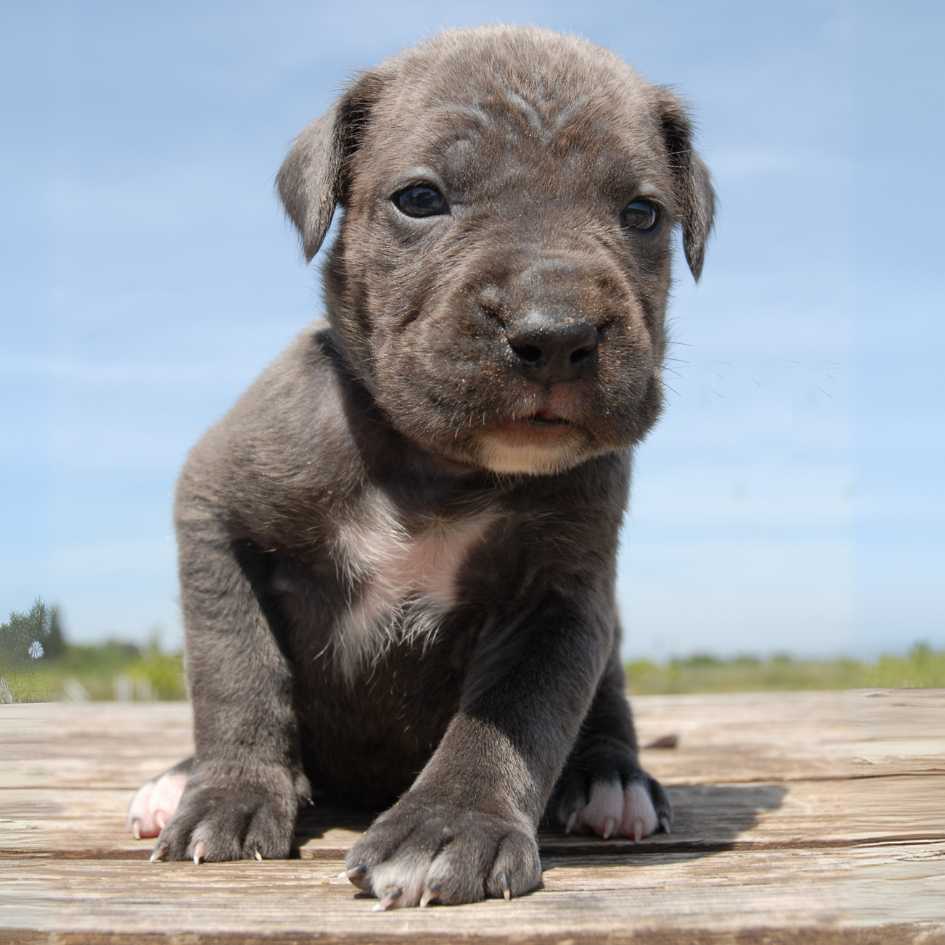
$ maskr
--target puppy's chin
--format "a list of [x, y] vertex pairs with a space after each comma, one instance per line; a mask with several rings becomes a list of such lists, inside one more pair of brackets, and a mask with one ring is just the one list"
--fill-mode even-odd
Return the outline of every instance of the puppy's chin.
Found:
[[537, 435], [532, 431], [498, 430], [483, 431], [477, 438], [479, 450], [478, 460], [480, 465], [493, 472], [503, 474], [547, 475], [559, 473], [578, 465], [589, 457], [585, 447], [585, 437], [575, 430], [569, 429], [549, 436]]

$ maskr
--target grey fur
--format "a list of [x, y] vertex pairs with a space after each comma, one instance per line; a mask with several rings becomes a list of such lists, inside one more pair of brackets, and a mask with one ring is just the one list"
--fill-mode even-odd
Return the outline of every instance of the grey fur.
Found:
[[[360, 76], [331, 111], [300, 134], [278, 175], [278, 190], [309, 259], [318, 251], [337, 204], [345, 213], [324, 271], [328, 320], [305, 331], [191, 452], [179, 482], [175, 506], [196, 754], [187, 788], [156, 849], [162, 858], [190, 857], [198, 841], [207, 860], [289, 855], [297, 804], [315, 791], [379, 809], [396, 801], [350, 851], [351, 880], [393, 906], [529, 892], [540, 882], [536, 826], [599, 780], [643, 783], [666, 827], [670, 809], [661, 788], [639, 768], [633, 723], [624, 694], [614, 590], [617, 541], [629, 483], [632, 450], [659, 417], [673, 223], [680, 223], [689, 267], [698, 278], [712, 221], [713, 193], [682, 106], [666, 89], [648, 85], [617, 57], [584, 41], [537, 29], [492, 27], [446, 33]], [[514, 333], [536, 331], [537, 345], [591, 325], [593, 339], [581, 371], [549, 368], [541, 374], [510, 346]], [[449, 215], [408, 220], [390, 203], [391, 194], [419, 177], [437, 183], [452, 205]], [[665, 218], [653, 234], [627, 232], [619, 211], [641, 193], [663, 206]], [[469, 537], [449, 585], [437, 556], [465, 523]], [[550, 408], [564, 433], [519, 433]]]

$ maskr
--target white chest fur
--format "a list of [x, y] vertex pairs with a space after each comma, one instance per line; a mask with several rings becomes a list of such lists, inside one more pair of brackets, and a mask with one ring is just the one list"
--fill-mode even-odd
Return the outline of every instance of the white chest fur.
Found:
[[334, 557], [352, 591], [352, 600], [344, 626], [338, 628], [334, 638], [334, 655], [343, 674], [350, 680], [372, 663], [394, 642], [428, 645], [436, 635], [443, 617], [457, 603], [457, 578], [465, 560], [476, 545], [481, 542], [496, 516], [489, 511], [450, 521], [431, 519], [418, 533], [408, 533], [387, 498], [379, 494], [367, 500], [359, 516], [340, 527], [333, 546]]

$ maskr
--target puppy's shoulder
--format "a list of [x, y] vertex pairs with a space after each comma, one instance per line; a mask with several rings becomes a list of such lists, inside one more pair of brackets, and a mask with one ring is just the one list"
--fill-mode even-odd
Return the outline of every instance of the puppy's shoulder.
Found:
[[337, 412], [340, 406], [340, 356], [331, 330], [326, 322], [319, 320], [308, 326], [261, 374], [245, 392], [222, 422], [227, 426], [257, 435], [267, 430], [280, 437], [307, 433], [327, 415]]
[[286, 501], [295, 492], [305, 492], [311, 501], [332, 482], [337, 488], [348, 478], [357, 478], [359, 461], [344, 410], [346, 380], [335, 340], [327, 323], [317, 320], [298, 336], [253, 382], [228, 413], [207, 431], [190, 454], [183, 470], [178, 490], [216, 496], [225, 502], [241, 495], [271, 496], [273, 502]]

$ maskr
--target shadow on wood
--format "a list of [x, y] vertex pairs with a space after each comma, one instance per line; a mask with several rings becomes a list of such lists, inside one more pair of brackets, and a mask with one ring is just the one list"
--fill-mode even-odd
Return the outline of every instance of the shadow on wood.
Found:
[[[669, 789], [675, 817], [674, 831], [671, 835], [658, 834], [638, 844], [624, 838], [615, 838], [605, 841], [590, 835], [569, 835], [545, 829], [539, 836], [542, 856], [568, 855], [585, 855], [613, 858], [616, 865], [638, 856], [662, 854], [689, 854], [692, 859], [739, 848], [738, 838], [750, 833], [762, 816], [776, 810], [782, 805], [789, 788], [783, 784], [752, 784], [678, 786]], [[332, 832], [339, 830], [360, 833], [368, 827], [375, 814], [317, 801], [313, 806], [302, 811], [297, 822], [293, 858], [301, 857], [300, 850], [312, 841], [324, 840]], [[310, 857], [317, 843], [305, 850]]]

